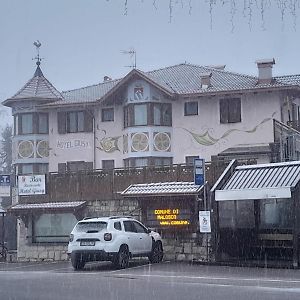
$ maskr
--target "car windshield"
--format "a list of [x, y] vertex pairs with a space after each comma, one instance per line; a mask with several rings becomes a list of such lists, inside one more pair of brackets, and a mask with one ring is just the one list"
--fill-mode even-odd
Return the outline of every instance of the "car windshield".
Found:
[[105, 222], [81, 222], [77, 224], [75, 228], [75, 231], [80, 232], [94, 231], [98, 232], [102, 230], [107, 228], [107, 223]]

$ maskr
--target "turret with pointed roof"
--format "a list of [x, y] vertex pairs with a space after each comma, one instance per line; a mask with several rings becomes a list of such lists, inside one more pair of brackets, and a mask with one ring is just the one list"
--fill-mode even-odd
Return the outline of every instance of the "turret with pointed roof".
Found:
[[63, 98], [61, 94], [44, 76], [42, 71], [40, 67], [40, 61], [37, 61], [37, 67], [33, 76], [15, 95], [10, 98], [6, 99], [2, 104], [6, 106], [12, 107], [15, 104], [25, 100], [32, 100], [36, 101], [40, 104], [45, 103], [54, 102]]

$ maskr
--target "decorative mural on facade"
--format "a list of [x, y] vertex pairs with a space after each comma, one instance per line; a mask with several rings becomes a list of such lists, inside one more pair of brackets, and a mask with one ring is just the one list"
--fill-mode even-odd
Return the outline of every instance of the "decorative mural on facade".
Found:
[[156, 132], [153, 134], [154, 146], [154, 150], [156, 151], [165, 152], [169, 152], [171, 149], [171, 142], [170, 133], [164, 132]]
[[123, 154], [128, 153], [128, 134], [124, 134], [126, 135], [123, 135]]
[[96, 140], [98, 141], [98, 146], [96, 146], [97, 149], [104, 152], [108, 153], [112, 153], [116, 151], [120, 151], [120, 149], [118, 143], [118, 142], [121, 137], [122, 136], [110, 137], [106, 137], [106, 131], [104, 130], [101, 131], [104, 133], [104, 137], [103, 137], [100, 139], [99, 140], [96, 136]]
[[134, 152], [140, 152], [149, 151], [149, 136], [148, 132], [139, 132], [137, 133], [132, 133], [131, 138], [131, 151]]
[[217, 138], [212, 136], [209, 131], [213, 130], [213, 128], [206, 129], [204, 133], [196, 133], [189, 130], [190, 129], [182, 128], [182, 129], [186, 131], [191, 135], [195, 142], [196, 142], [201, 145], [206, 146], [212, 146], [219, 142], [223, 139], [231, 135], [232, 133], [237, 132], [245, 133], [250, 134], [255, 133], [260, 126], [269, 121], [272, 120], [276, 112], [274, 112], [271, 117], [267, 118], [264, 119], [251, 129], [247, 130], [237, 129], [236, 128], [227, 130], [221, 137]]

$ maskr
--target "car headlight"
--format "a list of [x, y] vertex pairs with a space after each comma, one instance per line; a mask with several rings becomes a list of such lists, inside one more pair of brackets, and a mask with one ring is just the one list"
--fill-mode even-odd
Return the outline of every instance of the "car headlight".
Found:
[[70, 234], [69, 238], [69, 242], [72, 242], [74, 239], [74, 235], [72, 234]]

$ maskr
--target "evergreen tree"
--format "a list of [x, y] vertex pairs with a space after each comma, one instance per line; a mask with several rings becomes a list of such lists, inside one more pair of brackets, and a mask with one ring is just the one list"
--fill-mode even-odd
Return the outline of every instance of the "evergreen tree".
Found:
[[12, 170], [12, 126], [10, 125], [6, 125], [1, 134], [0, 158], [0, 170], [2, 174], [11, 174]]

